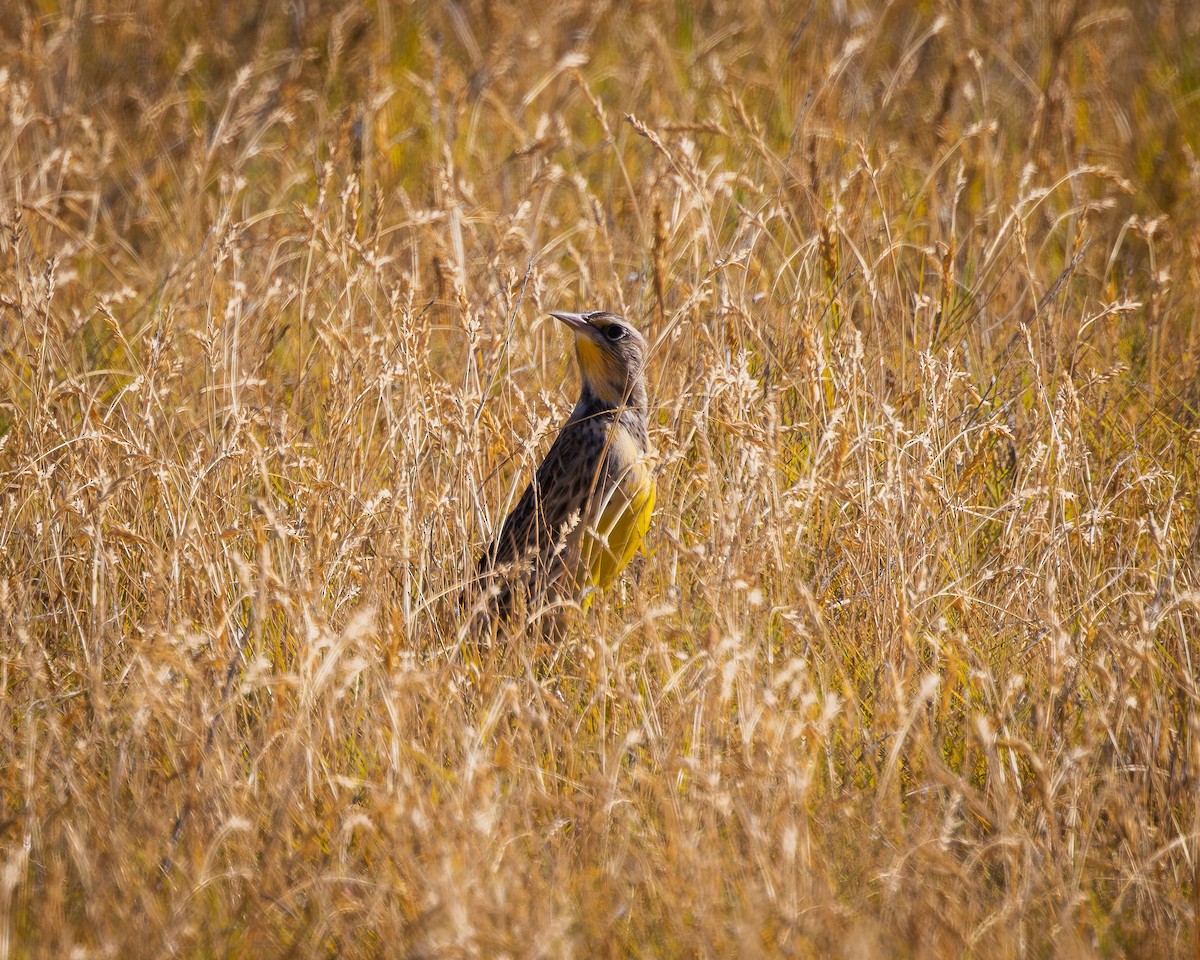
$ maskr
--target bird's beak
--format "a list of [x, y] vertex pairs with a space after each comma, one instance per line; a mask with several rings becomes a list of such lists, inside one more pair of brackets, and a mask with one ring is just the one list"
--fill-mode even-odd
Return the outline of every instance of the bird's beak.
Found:
[[562, 312], [551, 312], [550, 315], [564, 323], [575, 332], [580, 332], [589, 329], [589, 324], [585, 314]]

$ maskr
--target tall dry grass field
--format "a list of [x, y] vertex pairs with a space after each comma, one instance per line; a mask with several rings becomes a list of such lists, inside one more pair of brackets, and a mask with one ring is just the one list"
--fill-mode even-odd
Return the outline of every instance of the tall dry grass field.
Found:
[[[19, 0], [0, 15], [0, 957], [1195, 957], [1200, 881], [1200, 7], [1184, 0], [969, 2], [421, 3], [315, 0], [253, 4]], [[621, 311], [648, 332], [659, 504], [645, 555], [585, 612], [568, 612], [560, 641], [535, 626], [498, 636], [468, 622], [457, 596], [576, 396], [575, 360], [550, 308]]]

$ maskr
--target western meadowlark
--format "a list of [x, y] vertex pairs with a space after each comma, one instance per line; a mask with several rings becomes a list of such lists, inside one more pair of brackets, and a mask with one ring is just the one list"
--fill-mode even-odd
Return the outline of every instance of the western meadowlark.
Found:
[[[585, 607], [590, 603], [590, 588], [606, 588], [632, 559], [647, 533], [655, 498], [647, 434], [647, 398], [644, 376], [647, 342], [630, 322], [612, 313], [598, 311], [586, 313], [550, 313], [573, 331], [582, 384], [579, 400], [520, 499], [503, 524], [499, 534], [479, 562], [480, 573], [486, 574], [530, 564], [524, 583], [532, 595], [544, 592], [548, 597], [581, 596]], [[497, 605], [505, 617], [511, 608], [511, 580], [501, 590]]]

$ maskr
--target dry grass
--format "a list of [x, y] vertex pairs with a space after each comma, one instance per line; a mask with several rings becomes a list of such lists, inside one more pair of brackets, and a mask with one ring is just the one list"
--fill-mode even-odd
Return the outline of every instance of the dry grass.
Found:
[[[0, 16], [0, 957], [540, 956], [1150, 957], [1198, 952], [1200, 521], [1200, 9], [1177, 2], [925, 3], [527, 4], [268, 3], [259, 5], [27, 1]], [[573, 360], [546, 310], [600, 306], [624, 311], [651, 332], [660, 496], [648, 556], [550, 647], [535, 628], [491, 645], [465, 630], [453, 597], [574, 398]]]

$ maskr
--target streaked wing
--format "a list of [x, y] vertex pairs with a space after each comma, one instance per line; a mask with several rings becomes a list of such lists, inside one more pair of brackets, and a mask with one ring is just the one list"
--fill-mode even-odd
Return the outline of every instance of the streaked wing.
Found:
[[480, 560], [480, 570], [484, 571], [496, 565], [510, 563], [532, 555], [545, 556], [558, 540], [562, 527], [574, 512], [583, 508], [593, 484], [603, 447], [592, 431], [580, 424], [571, 423], [562, 430], [517, 504], [506, 519], [496, 540]]

